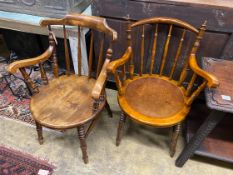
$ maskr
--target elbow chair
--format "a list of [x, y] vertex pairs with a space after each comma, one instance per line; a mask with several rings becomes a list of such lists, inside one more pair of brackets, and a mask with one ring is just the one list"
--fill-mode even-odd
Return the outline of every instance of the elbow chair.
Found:
[[[120, 118], [115, 145], [119, 146], [121, 140], [123, 127], [127, 117], [141, 124], [157, 127], [172, 127], [172, 132], [170, 146], [170, 156], [174, 157], [178, 137], [181, 130], [181, 124], [190, 111], [191, 105], [194, 100], [206, 86], [213, 88], [218, 85], [218, 80], [212, 75], [204, 71], [198, 66], [196, 58], [196, 53], [198, 49], [206, 27], [206, 22], [201, 26], [199, 30], [187, 23], [178, 19], [163, 17], [152, 17], [129, 24], [127, 28], [127, 33], [128, 47], [125, 53], [122, 57], [110, 63], [107, 68], [114, 76], [118, 90], [118, 103], [123, 112]], [[194, 40], [189, 53], [184, 59], [183, 67], [180, 72], [176, 72], [177, 67], [181, 65], [181, 53], [187, 45], [184, 44], [185, 36], [188, 33], [194, 35]], [[169, 48], [175, 46], [171, 42], [175, 28], [180, 30], [178, 40], [174, 54], [169, 54]], [[194, 86], [194, 84], [199, 78], [203, 79], [199, 86]], [[164, 42], [161, 42], [160, 33], [165, 32]], [[150, 43], [145, 42], [148, 35], [151, 39]], [[139, 47], [134, 48], [133, 44], [138, 43]], [[158, 27], [166, 27], [167, 31], [162, 29]], [[161, 51], [160, 57], [155, 53]], [[172, 60], [172, 64], [168, 64], [168, 60]], [[145, 33], [150, 31], [150, 36]], [[164, 46], [158, 48], [159, 44]], [[148, 59], [145, 61], [146, 53]], [[187, 73], [190, 68], [191, 73]], [[134, 72], [137, 68], [138, 72]], [[178, 78], [174, 75], [179, 75]], [[185, 81], [188, 82], [185, 86]], [[137, 62], [135, 61], [137, 57]]]
[[[43, 27], [48, 27], [49, 33], [49, 47], [44, 53], [37, 57], [29, 59], [14, 62], [9, 65], [8, 71], [13, 74], [18, 70], [21, 72], [25, 80], [33, 95], [32, 95], [30, 103], [30, 109], [34, 120], [35, 120], [39, 143], [43, 144], [42, 126], [54, 129], [62, 130], [72, 128], [77, 128], [84, 162], [88, 163], [86, 139], [91, 130], [95, 124], [100, 112], [105, 108], [107, 109], [109, 115], [112, 116], [112, 113], [106, 99], [105, 90], [105, 83], [107, 75], [106, 69], [112, 57], [112, 44], [117, 38], [117, 33], [107, 25], [106, 20], [103, 18], [72, 13], [67, 15], [62, 19], [50, 19], [42, 20], [40, 24]], [[77, 28], [78, 44], [78, 74], [72, 74], [71, 67], [69, 49], [67, 41], [67, 26]], [[65, 75], [59, 76], [59, 68], [57, 63], [56, 48], [56, 39], [52, 29], [54, 25], [59, 26], [63, 29], [64, 39], [65, 59], [66, 71]], [[80, 37], [82, 28], [89, 28], [91, 32], [90, 43], [89, 58], [88, 60], [89, 72], [87, 76], [82, 74], [82, 53]], [[37, 64], [39, 65], [43, 86], [37, 87], [29, 76], [25, 68]], [[43, 67], [43, 62], [50, 59], [52, 66], [54, 78], [49, 82]], [[106, 53], [106, 59], [104, 59], [104, 44], [107, 39], [110, 40]], [[94, 65], [94, 55], [99, 57]], [[90, 123], [86, 131], [83, 126]], [[98, 41], [93, 42], [98, 39]]]

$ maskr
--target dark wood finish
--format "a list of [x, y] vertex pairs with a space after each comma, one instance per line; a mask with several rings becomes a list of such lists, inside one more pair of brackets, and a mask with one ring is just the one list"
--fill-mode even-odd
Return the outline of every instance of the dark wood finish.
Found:
[[[127, 36], [129, 46], [122, 58], [119, 59], [112, 62], [108, 65], [108, 70], [114, 74], [115, 79], [118, 89], [118, 101], [121, 108], [126, 115], [132, 119], [140, 123], [156, 127], [171, 127], [177, 125], [172, 138], [171, 149], [171, 156], [173, 156], [175, 152], [175, 148], [180, 130], [180, 124], [186, 117], [189, 112], [192, 102], [206, 86], [213, 88], [218, 85], [218, 80], [212, 75], [206, 72], [199, 67], [196, 60], [196, 53], [205, 30], [206, 22], [198, 30], [186, 22], [171, 18], [163, 17], [155, 17], [138, 21], [129, 25], [127, 32], [128, 38]], [[179, 51], [181, 44], [178, 45], [177, 50], [174, 55], [169, 55], [170, 43], [175, 36], [179, 38], [178, 40], [184, 40], [184, 29], [193, 33], [196, 37], [192, 45], [190, 53], [185, 59], [185, 63], [178, 79], [172, 78], [171, 79], [170, 72], [167, 75], [164, 69], [168, 65], [168, 56], [174, 58], [173, 65], [170, 65], [170, 70], [174, 69], [176, 67], [177, 61], [176, 55], [180, 55]], [[142, 33], [138, 36], [154, 36], [152, 46], [144, 49], [145, 44], [150, 45], [148, 43], [140, 42], [142, 46], [141, 52], [146, 50], [151, 53], [151, 55], [149, 63], [154, 64], [153, 60], [159, 60], [158, 55], [155, 54], [159, 44], [164, 44], [163, 50], [161, 55], [160, 62], [155, 62], [155, 63], [159, 64], [157, 71], [153, 71], [154, 66], [149, 65], [150, 69], [146, 72], [146, 69], [144, 72], [140, 71], [139, 75], [134, 71], [136, 66], [142, 70], [141, 65], [138, 66], [134, 61], [137, 56], [137, 51], [133, 45], [136, 41], [132, 32], [138, 28], [142, 28]], [[130, 75], [125, 80], [119, 73], [121, 67], [127, 64], [128, 61]], [[167, 25], [167, 34], [165, 35], [166, 41], [162, 43], [155, 38], [162, 36], [162, 30], [158, 31], [158, 28], [162, 25]], [[117, 137], [117, 143], [119, 143], [121, 137], [120, 133], [123, 123], [123, 119], [121, 116]], [[173, 29], [178, 26], [183, 29], [180, 36], [173, 35]], [[188, 67], [192, 75], [186, 88], [183, 84], [183, 82], [188, 79]], [[204, 81], [199, 86], [195, 88], [194, 83], [197, 77], [198, 77]], [[141, 61], [143, 56], [145, 55], [139, 52]], [[152, 26], [152, 30], [148, 30], [147, 26]], [[152, 32], [152, 35], [145, 34], [148, 33]], [[145, 26], [144, 30], [141, 26]]]
[[[205, 93], [206, 95], [207, 106], [212, 110], [211, 114], [207, 118], [200, 127], [190, 141], [185, 147], [180, 155], [176, 161], [176, 166], [182, 167], [185, 163], [194, 153], [200, 146], [201, 144], [223, 118], [227, 113], [233, 113], [233, 107], [232, 109], [233, 101], [233, 83], [231, 75], [233, 74], [233, 68], [232, 70], [233, 62], [231, 61], [221, 60], [210, 58], [203, 58], [203, 68], [217, 77], [220, 83], [220, 85], [215, 89], [206, 89]], [[209, 154], [210, 157], [214, 157], [223, 160], [225, 159], [214, 155]], [[208, 155], [208, 153], [200, 153], [204, 155]], [[221, 95], [225, 95], [226, 99]], [[231, 151], [230, 150], [228, 154], [229, 156]], [[225, 153], [228, 150], [224, 150]], [[229, 148], [232, 150], [232, 147]]]
[[83, 159], [84, 163], [87, 164], [88, 162], [87, 147], [86, 141], [85, 138], [86, 140], [84, 126], [79, 126], [78, 129], [78, 134], [80, 142], [80, 147], [82, 151]]
[[[119, 58], [123, 54], [128, 45], [125, 39], [127, 37], [126, 30], [128, 21], [137, 21], [146, 18], [164, 16], [181, 19], [198, 28], [203, 21], [207, 20], [207, 29], [204, 38], [201, 42], [202, 47], [197, 51], [197, 60], [199, 64], [201, 61], [201, 57], [206, 56], [233, 60], [233, 51], [232, 47], [233, 39], [233, 24], [232, 19], [233, 11], [232, 2], [227, 0], [219, 1], [210, 1], [188, 0], [165, 0], [162, 2], [158, 0], [120, 0], [116, 1], [112, 0], [94, 0], [92, 7], [93, 15], [107, 17], [108, 22], [119, 34], [118, 44], [115, 45], [113, 58]], [[134, 44], [137, 51], [136, 59], [134, 61], [135, 65], [140, 65], [140, 54], [139, 54], [141, 42], [141, 35], [138, 35], [137, 32], [133, 33], [137, 40]], [[177, 66], [177, 70], [182, 70], [183, 59], [186, 52], [182, 50]], [[186, 32], [183, 44], [183, 49], [188, 49], [187, 43], [190, 33]], [[150, 58], [145, 53], [144, 58], [144, 70], [148, 68]], [[145, 43], [153, 42], [153, 36], [149, 37], [145, 37]], [[159, 44], [156, 54], [161, 54], [163, 47]], [[165, 42], [166, 37], [159, 37], [160, 43]], [[178, 45], [179, 40], [171, 41], [172, 45]], [[172, 64], [173, 62], [168, 53], [168, 64]], [[139, 73], [139, 70], [136, 66], [134, 72]], [[171, 71], [166, 66], [164, 71]], [[176, 71], [173, 76], [178, 77]], [[155, 64], [155, 68], [157, 68], [158, 64]], [[173, 30], [177, 30], [175, 26]], [[208, 48], [211, 44], [211, 49]]]
[[176, 164], [177, 167], [182, 167], [185, 163], [194, 153], [194, 151], [198, 149], [200, 145], [203, 141], [216, 126], [222, 119], [224, 116], [226, 114], [220, 111], [213, 111], [208, 117], [205, 121], [200, 127], [189, 143], [187, 144], [180, 155], [177, 159], [175, 164]]
[[[204, 156], [213, 159], [215, 159], [231, 163], [233, 163], [233, 148], [232, 150], [233, 144], [232, 130], [233, 124], [233, 114], [227, 114], [212, 131], [203, 141], [200, 145], [198, 149], [194, 152], [195, 155]], [[194, 103], [191, 111], [186, 123], [186, 133], [185, 131], [186, 139], [186, 143], [190, 143], [189, 142], [195, 134], [203, 122], [204, 122], [211, 112], [211, 109], [204, 105], [205, 101], [198, 100], [194, 102]], [[201, 113], [202, 115], [199, 114]]]
[[[233, 77], [231, 76], [233, 73], [232, 66], [233, 68], [233, 61], [222, 60], [218, 59], [211, 58], [205, 57], [207, 58], [203, 58], [203, 68], [207, 71], [217, 76], [220, 82], [221, 82], [218, 88], [211, 90], [206, 89], [206, 94], [207, 106], [211, 109], [219, 110], [231, 113], [233, 113]], [[227, 96], [231, 99], [229, 100], [224, 100], [222, 96], [222, 95]]]
[[181, 131], [181, 125], [179, 122], [179, 124], [173, 127], [172, 128], [172, 133], [170, 145], [170, 156], [173, 157], [176, 151], [176, 149], [177, 141]]
[[[99, 114], [105, 107], [107, 110], [109, 115], [112, 116], [111, 110], [106, 100], [105, 88], [105, 84], [107, 77], [107, 66], [110, 62], [112, 57], [112, 42], [117, 39], [117, 33], [107, 25], [105, 18], [75, 14], [69, 14], [62, 19], [48, 19], [41, 21], [41, 26], [47, 26], [49, 30], [49, 48], [41, 55], [37, 57], [14, 62], [9, 65], [8, 70], [10, 73], [14, 73], [19, 69], [23, 76], [33, 95], [31, 98], [30, 107], [33, 117], [36, 122], [36, 128], [37, 130], [39, 143], [43, 144], [42, 126], [54, 129], [59, 129], [78, 128], [78, 133], [80, 141], [80, 145], [83, 155], [84, 163], [88, 163], [86, 139], [91, 130], [94, 126], [97, 120]], [[67, 39], [66, 26], [77, 26], [78, 44], [78, 76], [72, 73], [70, 67], [70, 58], [67, 43]], [[63, 28], [65, 53], [66, 71], [66, 75], [59, 76], [59, 68], [57, 62], [56, 46], [57, 44], [56, 37], [52, 30], [53, 25], [59, 25]], [[81, 27], [90, 28], [92, 34], [91, 39], [89, 63], [89, 74], [86, 76], [82, 74], [82, 56], [81, 51], [82, 51], [80, 38], [81, 38]], [[94, 53], [93, 40], [98, 38], [93, 36], [97, 32], [104, 33], [106, 37], [99, 38], [103, 42], [108, 39], [109, 46], [105, 54], [103, 47], [103, 43], [99, 54], [101, 58], [98, 63], [98, 71], [95, 77], [91, 76], [95, 73], [93, 64], [93, 55], [99, 55], [96, 49]], [[42, 80], [45, 85], [37, 87], [26, 71], [25, 67], [31, 66], [37, 64], [39, 64], [40, 71]], [[49, 83], [43, 66], [43, 62], [49, 59], [52, 61], [52, 66], [54, 75], [54, 79], [50, 80]], [[89, 129], [85, 133], [84, 126], [88, 123], [90, 123]]]
[[118, 127], [117, 132], [116, 142], [116, 146], [119, 146], [121, 141], [122, 135], [123, 130], [122, 132], [125, 123], [126, 121], [126, 117], [124, 113], [122, 111], [120, 118]]
[[36, 123], [36, 129], [37, 131], [39, 144], [42, 145], [43, 143], [43, 138], [42, 127], [38, 122], [34, 122]]

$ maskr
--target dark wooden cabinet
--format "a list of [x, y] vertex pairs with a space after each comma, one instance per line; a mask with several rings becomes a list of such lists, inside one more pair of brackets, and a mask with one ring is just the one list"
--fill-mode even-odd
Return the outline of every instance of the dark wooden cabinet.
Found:
[[164, 16], [176, 18], [183, 20], [189, 23], [195, 27], [199, 27], [207, 19], [207, 30], [200, 48], [198, 53], [199, 59], [204, 56], [228, 59], [233, 59], [233, 16], [233, 5], [227, 0], [219, 2], [205, 1], [205, 4], [200, 4], [204, 2], [196, 0], [185, 0], [171, 1], [163, 0], [165, 1], [153, 0], [95, 0], [92, 7], [93, 11], [93, 15], [102, 16], [106, 17], [110, 26], [117, 30], [119, 34], [119, 38], [118, 42], [122, 44], [116, 44], [115, 49], [114, 57], [118, 57], [122, 55], [126, 47], [126, 40], [125, 33], [126, 23], [127, 19], [133, 20], [137, 20], [149, 17], [156, 16]]

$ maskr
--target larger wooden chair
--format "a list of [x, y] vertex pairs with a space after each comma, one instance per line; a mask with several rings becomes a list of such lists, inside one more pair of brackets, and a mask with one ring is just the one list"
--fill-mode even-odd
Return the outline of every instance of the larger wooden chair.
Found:
[[[187, 23], [177, 19], [162, 17], [157, 17], [155, 18], [150, 18], [138, 21], [129, 25], [127, 30], [128, 46], [129, 46], [122, 58], [119, 59], [112, 62], [108, 65], [108, 70], [114, 74], [115, 79], [118, 90], [118, 101], [123, 112], [120, 118], [116, 141], [117, 147], [121, 142], [122, 129], [127, 117], [128, 117], [139, 123], [156, 127], [172, 127], [173, 130], [170, 145], [170, 157], [174, 156], [177, 141], [181, 128], [181, 124], [189, 112], [192, 102], [207, 85], [209, 88], [218, 86], [218, 80], [213, 76], [202, 70], [198, 65], [196, 61], [196, 53], [205, 30], [206, 24], [204, 23], [199, 30]], [[184, 62], [181, 72], [176, 80], [174, 75], [177, 67], [181, 67], [180, 62], [181, 53], [186, 45], [184, 45], [185, 35], [188, 32], [194, 35], [194, 42], [190, 50], [191, 50], [183, 62]], [[169, 55], [168, 52], [170, 47], [175, 45], [170, 43], [173, 33], [174, 27], [181, 32], [176, 32], [180, 38], [176, 47], [175, 54]], [[167, 35], [165, 31], [164, 40], [163, 42], [162, 39], [158, 40], [160, 33], [164, 32], [164, 27], [168, 29]], [[197, 77], [201, 77], [203, 80], [197, 87], [193, 85], [197, 81]], [[150, 43], [146, 43], [145, 37], [148, 36], [152, 39]], [[162, 51], [160, 58], [156, 57], [156, 52]], [[134, 48], [132, 43], [138, 43], [139, 47]], [[189, 83], [188, 81], [186, 87], [184, 82], [191, 76]], [[188, 69], [193, 70], [191, 75], [187, 73]], [[147, 36], [145, 31], [153, 33]], [[129, 73], [128, 75], [126, 71], [128, 66]], [[137, 69], [139, 74], [136, 74], [135, 69]], [[134, 64], [138, 60], [139, 65]], [[148, 58], [146, 61], [145, 59], [147, 53]], [[173, 64], [168, 63], [169, 59]], [[136, 33], [142, 35], [132, 35]]]
[[[30, 109], [35, 120], [39, 143], [43, 144], [42, 127], [43, 126], [54, 129], [62, 130], [72, 128], [77, 128], [84, 162], [88, 164], [88, 159], [86, 142], [85, 140], [93, 127], [98, 117], [98, 115], [105, 107], [107, 110], [109, 115], [112, 116], [112, 113], [106, 99], [104, 87], [107, 74], [106, 71], [106, 67], [110, 61], [112, 56], [112, 42], [117, 39], [117, 33], [107, 25], [106, 21], [104, 18], [74, 14], [70, 14], [61, 19], [48, 19], [41, 21], [41, 26], [47, 26], [49, 30], [49, 47], [43, 54], [37, 57], [20, 61], [16, 61], [9, 65], [8, 71], [13, 74], [19, 69], [33, 94], [30, 104]], [[55, 25], [60, 26], [63, 31], [64, 37], [65, 60], [66, 70], [65, 75], [59, 76], [59, 70], [57, 62], [55, 36], [51, 27]], [[77, 25], [78, 47], [78, 74], [72, 73], [70, 60], [69, 49], [67, 41], [67, 25], [70, 30], [72, 26], [74, 29]], [[89, 72], [87, 76], [83, 75], [81, 69], [82, 61], [81, 34], [81, 30], [84, 28], [91, 28], [89, 58]], [[37, 87], [29, 76], [25, 68], [37, 64], [39, 65], [42, 80], [44, 84], [43, 86]], [[52, 66], [54, 75], [54, 79], [49, 82], [43, 67], [43, 62], [49, 59], [52, 61]], [[104, 52], [104, 43], [107, 38], [109, 46], [106, 52], [106, 59], [103, 58]], [[91, 123], [85, 132], [84, 124]], [[93, 61], [94, 55], [98, 57], [97, 61]], [[99, 41], [94, 41], [94, 39], [99, 39]]]

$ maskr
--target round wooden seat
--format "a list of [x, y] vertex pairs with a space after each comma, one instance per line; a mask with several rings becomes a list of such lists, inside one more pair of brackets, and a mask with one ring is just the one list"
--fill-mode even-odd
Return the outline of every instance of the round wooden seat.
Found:
[[[47, 127], [52, 128], [62, 129], [75, 127], [84, 123], [92, 119], [97, 114], [93, 115], [93, 100], [91, 96], [91, 92], [95, 83], [96, 79], [89, 79], [88, 77], [84, 76], [71, 75], [69, 76], [64, 75], [54, 79], [50, 81], [48, 85], [39, 87], [40, 92], [34, 95], [31, 100], [30, 106], [31, 112], [32, 110], [33, 117], [36, 121], [42, 125]], [[102, 102], [99, 107], [97, 112], [101, 111], [106, 103]]]
[[185, 98], [183, 90], [171, 81], [158, 77], [140, 77], [128, 83], [124, 88], [123, 96], [119, 96], [119, 101], [120, 105], [124, 112], [134, 119], [140, 122], [151, 125], [156, 126], [164, 127], [171, 126], [178, 123], [178, 122], [183, 120], [189, 110], [189, 108], [185, 106]]

